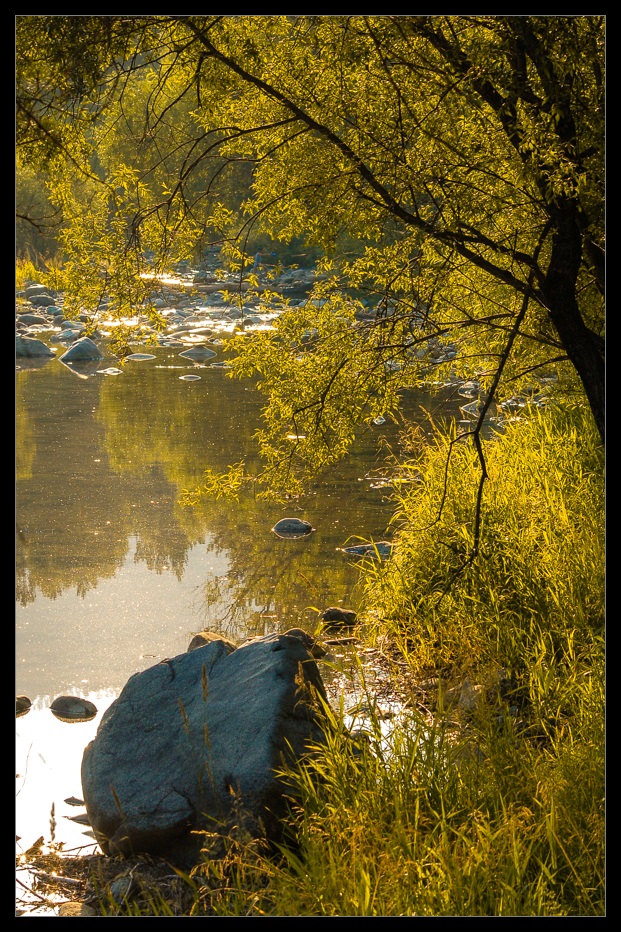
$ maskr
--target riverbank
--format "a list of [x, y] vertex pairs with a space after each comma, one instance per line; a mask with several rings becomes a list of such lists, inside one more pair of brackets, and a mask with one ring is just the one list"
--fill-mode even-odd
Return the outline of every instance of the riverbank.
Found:
[[[401, 497], [396, 518], [395, 548], [389, 561], [363, 565], [366, 594], [357, 632], [366, 648], [389, 644], [390, 675], [403, 686], [405, 714], [387, 736], [369, 690], [370, 714], [356, 754], [345, 752], [338, 735], [345, 721], [335, 712], [334, 737], [317, 761], [290, 775], [302, 802], [291, 816], [296, 841], [274, 857], [244, 838], [232, 837], [184, 879], [160, 865], [127, 862], [69, 859], [66, 875], [82, 884], [75, 889], [99, 915], [338, 916], [574, 916], [605, 916], [605, 660], [603, 574], [603, 455], [587, 414], [580, 409], [557, 409], [518, 424], [488, 450], [488, 468], [495, 481], [487, 496], [481, 549], [484, 559], [455, 574], [457, 551], [438, 545], [470, 520], [476, 497], [476, 466], [464, 455], [455, 465], [453, 492], [441, 521], [430, 522], [443, 481], [446, 451], [440, 444], [420, 465], [427, 482]], [[50, 875], [51, 862], [32, 862], [39, 871]]]
[[[163, 864], [48, 851], [34, 845], [16, 875], [32, 892], [25, 916], [33, 902], [54, 904], [52, 892], [104, 915], [339, 915], [601, 916], [605, 914], [605, 746], [604, 453], [587, 410], [572, 402], [542, 407], [522, 399], [485, 447], [486, 480], [481, 487], [480, 465], [468, 443], [439, 439], [422, 449], [415, 431], [400, 465], [401, 479], [416, 475], [416, 481], [391, 484], [390, 557], [382, 562], [360, 558], [361, 590], [355, 655], [371, 670], [378, 650], [404, 715], [387, 718], [375, 685], [367, 690], [366, 735], [353, 755], [336, 739], [313, 764], [290, 775], [302, 802], [291, 816], [295, 841], [276, 858], [242, 838], [232, 836], [218, 852], [211, 850], [189, 878], [181, 878]], [[162, 295], [159, 309], [169, 322], [165, 337], [174, 351], [208, 343], [241, 326], [222, 308], [180, 307]], [[140, 443], [128, 448], [122, 433], [112, 445], [122, 462], [140, 461]], [[66, 331], [53, 314], [54, 324], [18, 322], [18, 329], [42, 326], [47, 334]], [[335, 704], [334, 735], [351, 725]], [[187, 362], [195, 379], [214, 363]], [[248, 561], [247, 543], [257, 539], [254, 531], [239, 550], [240, 565]], [[256, 322], [243, 310], [244, 325], [269, 326], [269, 321]]]

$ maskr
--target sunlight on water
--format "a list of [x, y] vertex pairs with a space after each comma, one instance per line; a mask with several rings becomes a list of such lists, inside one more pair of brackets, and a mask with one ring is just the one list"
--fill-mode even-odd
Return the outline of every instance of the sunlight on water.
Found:
[[[97, 843], [88, 835], [89, 825], [75, 820], [85, 813], [84, 806], [76, 804], [82, 797], [80, 771], [83, 752], [86, 745], [94, 737], [102, 715], [116, 696], [115, 691], [85, 692], [81, 696], [94, 703], [99, 713], [89, 721], [68, 723], [57, 718], [49, 707], [53, 697], [38, 699], [29, 712], [16, 719], [16, 849], [18, 855], [25, 852], [43, 835], [45, 842], [64, 843], [66, 849], [83, 848], [94, 851]], [[70, 804], [66, 800], [77, 801]]]

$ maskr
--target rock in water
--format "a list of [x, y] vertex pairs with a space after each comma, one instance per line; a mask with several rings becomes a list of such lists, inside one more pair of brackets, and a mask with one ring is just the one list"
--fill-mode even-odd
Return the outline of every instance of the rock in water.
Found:
[[84, 337], [75, 341], [59, 359], [65, 363], [86, 360], [100, 359], [103, 358], [103, 354], [95, 342], [88, 337]]
[[105, 854], [124, 856], [139, 852], [159, 854], [184, 862], [198, 854], [201, 836], [191, 833], [225, 824], [238, 804], [247, 815], [246, 826], [255, 834], [278, 838], [286, 808], [285, 788], [275, 769], [307, 753], [309, 744], [323, 739], [318, 713], [318, 698], [325, 702], [325, 690], [315, 661], [299, 637], [274, 634], [255, 639], [233, 651], [224, 641], [213, 641], [132, 676], [121, 693], [104, 714], [94, 740], [85, 749], [82, 764], [82, 789], [87, 812], [97, 840]]
[[16, 696], [16, 718], [26, 714], [30, 709], [32, 704], [30, 698], [24, 695]]
[[275, 524], [272, 530], [278, 537], [285, 538], [294, 538], [305, 537], [315, 530], [309, 522], [296, 518], [283, 518]]
[[17, 333], [15, 340], [16, 342], [16, 357], [24, 357], [28, 358], [35, 357], [46, 357], [50, 358], [55, 356], [54, 352], [42, 341], [38, 339], [30, 337], [23, 337]]
[[350, 627], [355, 625], [357, 620], [357, 613], [352, 610], [333, 606], [325, 609], [321, 614], [321, 619], [325, 622], [327, 626], [334, 627]]
[[91, 701], [78, 696], [64, 695], [56, 698], [49, 707], [57, 718], [67, 722], [82, 721], [88, 721], [95, 717], [97, 713], [97, 708]]
[[198, 345], [178, 354], [182, 357], [188, 358], [194, 361], [203, 361], [216, 356], [216, 352], [202, 345]]
[[391, 556], [393, 546], [391, 542], [387, 541], [380, 541], [375, 543], [359, 545], [341, 548], [337, 548], [350, 555], [368, 557], [373, 558], [386, 559]]

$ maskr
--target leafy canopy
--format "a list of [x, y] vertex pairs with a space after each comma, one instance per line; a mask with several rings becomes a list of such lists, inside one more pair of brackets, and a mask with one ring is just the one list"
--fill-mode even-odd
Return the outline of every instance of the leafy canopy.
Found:
[[[252, 245], [260, 235], [285, 245], [299, 239], [322, 254], [320, 281], [305, 308], [285, 311], [272, 331], [237, 337], [235, 375], [257, 374], [268, 398], [261, 443], [272, 485], [295, 488], [314, 470], [346, 452], [358, 423], [395, 412], [401, 389], [450, 377], [477, 378], [489, 403], [554, 378], [558, 395], [569, 391], [585, 399], [604, 438], [603, 268], [604, 240], [604, 18], [600, 16], [377, 16], [169, 15], [165, 16], [17, 17], [18, 165], [48, 172], [50, 196], [64, 215], [65, 283], [69, 305], [95, 307], [106, 291], [121, 315], [149, 297], [141, 272], [167, 269], [176, 259], [196, 257], [208, 243], [219, 243], [230, 269], [247, 278]], [[376, 315], [362, 321], [361, 299]], [[265, 293], [264, 305], [280, 299]]]

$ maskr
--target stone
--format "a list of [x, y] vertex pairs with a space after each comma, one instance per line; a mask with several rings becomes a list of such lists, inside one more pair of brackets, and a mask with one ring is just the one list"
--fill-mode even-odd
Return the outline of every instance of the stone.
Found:
[[16, 320], [20, 323], [24, 324], [27, 326], [36, 325], [38, 324], [50, 327], [52, 325], [49, 317], [40, 314], [28, 313], [18, 314]]
[[179, 356], [195, 361], [203, 361], [217, 356], [216, 352], [202, 345], [197, 345], [179, 354]]
[[24, 695], [16, 696], [16, 716], [19, 717], [26, 714], [30, 709], [32, 704], [30, 698]]
[[299, 637], [274, 634], [256, 638], [232, 651], [224, 639], [215, 640], [134, 674], [103, 716], [95, 738], [84, 750], [81, 775], [84, 801], [94, 835], [105, 854], [119, 856], [141, 853], [162, 855], [183, 865], [199, 857], [201, 831], [225, 830], [231, 819], [242, 818], [244, 827], [258, 837], [279, 838], [291, 791], [277, 771], [286, 763], [297, 761], [324, 737], [317, 710], [327, 699], [317, 664]]
[[95, 342], [88, 337], [82, 337], [75, 342], [58, 358], [65, 363], [81, 360], [99, 359], [103, 358], [103, 354]]
[[307, 649], [315, 659], [320, 659], [327, 654], [327, 650], [314, 636], [300, 628], [294, 628], [286, 630], [285, 634], [287, 636], [299, 638]]
[[189, 644], [187, 650], [190, 651], [206, 645], [215, 641], [222, 641], [229, 650], [231, 652], [237, 648], [237, 644], [217, 633], [208, 630], [204, 630], [194, 635]]
[[51, 293], [48, 287], [39, 283], [31, 283], [25, 287], [24, 292], [25, 297], [30, 300], [34, 296], [44, 296], [51, 297]]
[[355, 611], [338, 607], [327, 607], [321, 614], [321, 618], [328, 627], [339, 627], [354, 626], [357, 619], [357, 615]]
[[373, 544], [365, 544], [342, 548], [336, 548], [350, 555], [384, 559], [390, 557], [393, 545], [388, 541], [380, 541]]
[[278, 536], [282, 538], [297, 538], [306, 536], [315, 530], [309, 522], [296, 518], [283, 518], [274, 525], [271, 530]]
[[91, 701], [77, 696], [66, 695], [55, 698], [50, 707], [51, 711], [61, 720], [70, 722], [77, 721], [86, 721], [94, 718], [97, 713], [97, 708]]
[[44, 307], [50, 306], [54, 304], [54, 299], [51, 295], [44, 293], [34, 294], [28, 299], [33, 306]]
[[42, 341], [38, 339], [29, 337], [25, 337], [16, 334], [16, 357], [55, 357], [54, 351]]

